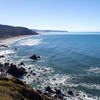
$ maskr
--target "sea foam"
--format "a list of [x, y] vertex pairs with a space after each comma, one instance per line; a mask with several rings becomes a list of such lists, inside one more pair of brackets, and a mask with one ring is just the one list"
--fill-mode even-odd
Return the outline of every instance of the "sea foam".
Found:
[[100, 68], [98, 67], [91, 67], [86, 71], [93, 73], [100, 73]]
[[22, 45], [22, 46], [26, 45], [26, 46], [39, 45], [41, 43], [42, 39], [23, 39], [19, 41], [18, 41], [17, 45]]
[[0, 50], [0, 55], [5, 55], [14, 53], [14, 51], [12, 50]]

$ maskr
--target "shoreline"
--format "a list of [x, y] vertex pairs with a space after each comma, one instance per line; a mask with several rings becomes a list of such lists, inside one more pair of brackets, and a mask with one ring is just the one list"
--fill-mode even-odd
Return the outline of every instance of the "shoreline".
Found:
[[[2, 43], [4, 43], [4, 44], [6, 43], [9, 44], [14, 42], [20, 40], [20, 39], [25, 39], [25, 38], [32, 37], [33, 35], [23, 35], [23, 36], [15, 36], [15, 37], [10, 37], [10, 38], [7, 38], [3, 40], [2, 38]], [[75, 98], [78, 98], [80, 96], [81, 99], [81, 94], [78, 94], [79, 96], [77, 96], [77, 94], [73, 92], [73, 93], [71, 93], [72, 91], [69, 92], [67, 95], [69, 94], [70, 97], [64, 96], [66, 99], [67, 100], [69, 98], [70, 99], [71, 96], [73, 98], [75, 97]], [[84, 96], [86, 96], [87, 97], [87, 95], [82, 95], [83, 96], [82, 98], [86, 98]], [[44, 92], [46, 92], [48, 96], [49, 95], [48, 93], [48, 91], [44, 91]], [[28, 72], [29, 74], [32, 75], [32, 73], [30, 73], [31, 72], [31, 69], [30, 72]], [[36, 76], [34, 73], [35, 73], [35, 71], [33, 73], [35, 75], [35, 77], [37, 77], [38, 78], [38, 76]], [[53, 93], [53, 95], [57, 95], [55, 94], [56, 92]], [[73, 93], [74, 93], [75, 96], [73, 96]], [[52, 87], [51, 89], [49, 92], [52, 90]], [[52, 95], [49, 96], [54, 97]], [[88, 98], [87, 100], [89, 100]], [[82, 99], [85, 100], [85, 99]], [[1, 41], [1, 39], [0, 40]], [[33, 80], [33, 81], [35, 81]], [[70, 94], [72, 94], [70, 95]], [[15, 63], [14, 63], [15, 64]], [[37, 74], [37, 73], [36, 73]], [[5, 75], [5, 74], [4, 74]], [[28, 75], [27, 75], [28, 76]], [[54, 90], [53, 90], [54, 91]], [[43, 91], [42, 91], [43, 92]], [[62, 92], [63, 93], [63, 92]]]
[[12, 43], [18, 40], [23, 39], [34, 36], [35, 35], [19, 35], [21, 36], [17, 36], [6, 38], [0, 38], [0, 44], [6, 44], [7, 45]]

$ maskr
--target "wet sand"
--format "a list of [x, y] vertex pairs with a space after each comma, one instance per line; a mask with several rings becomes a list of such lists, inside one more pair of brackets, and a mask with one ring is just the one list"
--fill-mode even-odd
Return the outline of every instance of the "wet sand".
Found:
[[6, 44], [7, 45], [13, 43], [15, 41], [29, 37], [34, 36], [32, 35], [20, 35], [22, 36], [18, 36], [7, 38], [0, 38], [0, 44]]

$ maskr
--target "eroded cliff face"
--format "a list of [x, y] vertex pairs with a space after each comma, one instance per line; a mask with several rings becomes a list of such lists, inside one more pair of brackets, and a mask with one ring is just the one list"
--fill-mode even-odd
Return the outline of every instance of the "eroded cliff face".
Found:
[[55, 100], [51, 97], [49, 97], [45, 95], [42, 93], [38, 92], [30, 87], [30, 86], [24, 83], [20, 80], [16, 78], [9, 78], [11, 79], [4, 77], [0, 77], [0, 100]]

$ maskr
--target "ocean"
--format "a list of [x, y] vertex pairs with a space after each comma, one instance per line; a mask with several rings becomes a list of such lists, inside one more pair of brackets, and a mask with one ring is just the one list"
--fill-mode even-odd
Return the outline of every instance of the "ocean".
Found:
[[[80, 33], [76, 34], [71, 32], [69, 33], [50, 33], [33, 36], [23, 39], [18, 40], [11, 44], [9, 44], [9, 48], [6, 49], [1, 49], [3, 53], [4, 50], [5, 50], [7, 57], [8, 55], [9, 60], [15, 62], [15, 63], [24, 62], [26, 66], [27, 71], [30, 71], [30, 66], [33, 72], [37, 74], [35, 75], [29, 75], [29, 77], [24, 77], [24, 81], [29, 84], [34, 88], [36, 88], [42, 90], [47, 86], [51, 86], [53, 88], [60, 88], [65, 94], [67, 90], [71, 90], [75, 93], [79, 93], [81, 95], [85, 94], [86, 95], [90, 98], [96, 98], [96, 100], [100, 97], [100, 37], [99, 33], [90, 33], [92, 34]], [[36, 55], [41, 57], [41, 59], [36, 61], [29, 59], [29, 57], [33, 55], [31, 54], [36, 54]], [[15, 51], [14, 48], [18, 48]], [[90, 99], [88, 100], [93, 100], [91, 99]]]

